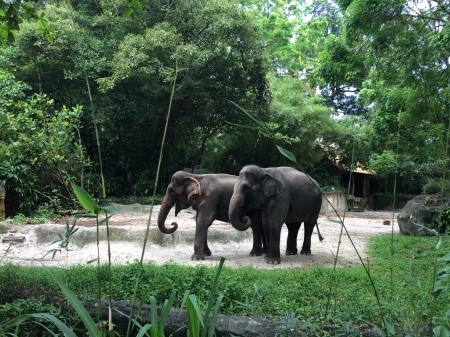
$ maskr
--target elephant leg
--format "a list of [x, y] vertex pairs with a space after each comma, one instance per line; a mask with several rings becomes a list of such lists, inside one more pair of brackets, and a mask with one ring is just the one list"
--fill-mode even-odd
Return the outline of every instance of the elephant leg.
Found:
[[285, 254], [288, 255], [296, 255], [298, 254], [297, 243], [298, 232], [301, 225], [301, 222], [286, 222], [286, 225], [288, 229], [288, 233], [286, 245], [286, 249]]
[[[284, 221], [280, 224], [276, 221], [271, 221], [267, 220], [267, 225], [263, 220], [264, 231], [266, 235], [268, 246], [268, 251], [266, 257], [267, 263], [276, 264], [281, 264], [280, 251], [280, 238], [281, 228]], [[263, 219], [264, 221], [264, 216]]]
[[207, 244], [207, 232], [209, 227], [212, 223], [214, 219], [214, 215], [210, 216], [203, 216], [201, 212], [197, 212], [196, 227], [194, 243], [194, 253], [191, 257], [192, 260], [204, 260], [205, 255], [210, 257], [211, 252]]
[[211, 256], [212, 253], [211, 252], [210, 248], [208, 247], [207, 238], [207, 236], [205, 239], [203, 251], [205, 256]]
[[307, 223], [305, 221], [304, 228], [304, 239], [302, 248], [300, 253], [303, 255], [311, 255], [311, 238], [312, 234], [315, 224]]
[[260, 256], [267, 251], [264, 233], [262, 226], [261, 212], [258, 211], [253, 217], [252, 215], [252, 226], [251, 224], [253, 235], [253, 246], [251, 252], [250, 250], [250, 255], [253, 256]]

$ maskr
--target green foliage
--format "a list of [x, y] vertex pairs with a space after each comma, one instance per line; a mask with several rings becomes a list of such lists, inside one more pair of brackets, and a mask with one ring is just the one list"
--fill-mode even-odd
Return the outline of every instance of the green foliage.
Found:
[[[52, 45], [41, 35], [37, 24], [32, 21], [24, 22], [14, 45], [0, 51], [0, 62], [16, 70], [16, 77], [32, 86], [30, 92], [45, 92], [54, 99], [55, 110], [65, 105], [70, 108], [78, 104], [87, 107], [92, 104], [86, 89], [86, 73], [91, 87], [92, 103], [95, 109], [95, 122], [99, 125], [106, 184], [109, 195], [126, 196], [143, 193], [139, 188], [144, 172], [150, 172], [149, 180], [155, 180], [157, 156], [165, 121], [165, 113], [170, 94], [170, 84], [175, 72], [175, 58], [179, 63], [180, 74], [177, 79], [167, 140], [171, 147], [164, 155], [165, 161], [162, 170], [169, 176], [180, 167], [199, 167], [206, 152], [206, 143], [219, 132], [230, 133], [228, 122], [235, 119], [226, 102], [230, 99], [243, 103], [261, 113], [270, 98], [267, 81], [265, 77], [267, 66], [264, 49], [255, 23], [245, 10], [233, 2], [219, 0], [209, 1], [183, 1], [169, 4], [165, 1], [147, 2], [143, 9], [138, 1], [115, 1], [87, 2], [89, 3], [48, 1], [44, 3], [46, 15], [56, 33]], [[83, 114], [79, 130], [80, 141], [88, 150], [89, 158], [98, 164], [91, 114]], [[98, 174], [98, 165], [92, 168], [91, 174]], [[97, 193], [97, 188], [90, 186], [89, 192]]]
[[17, 213], [13, 218], [15, 224], [19, 225], [23, 225], [27, 222], [27, 218], [24, 214], [20, 213]]
[[370, 107], [368, 122], [372, 151], [380, 154], [391, 151], [408, 158], [422, 177], [435, 179], [448, 169], [440, 170], [439, 175], [429, 175], [437, 163], [445, 161], [448, 154], [448, 113], [447, 104], [449, 97], [448, 86], [449, 74], [446, 70], [446, 60], [450, 48], [440, 42], [447, 40], [445, 29], [449, 12], [442, 7], [429, 4], [412, 9], [411, 2], [401, 0], [392, 2], [390, 6], [386, 6], [380, 1], [371, 2], [356, 0], [338, 2], [345, 16], [345, 42], [356, 54], [361, 55], [366, 69], [370, 69], [360, 85], [359, 103]]
[[[279, 319], [288, 318], [286, 312], [294, 312], [297, 319], [309, 322], [314, 329], [319, 329], [321, 320], [328, 320], [318, 308], [324, 308], [328, 291], [331, 270], [327, 268], [264, 270], [256, 270], [249, 268], [240, 268], [236, 269], [224, 267], [218, 282], [218, 291], [224, 295], [220, 311], [225, 314], [242, 315], [256, 314]], [[394, 301], [389, 303], [391, 282], [389, 274], [385, 271], [390, 269], [391, 260], [385, 258], [391, 254], [391, 235], [371, 238], [369, 249], [370, 270], [385, 306], [393, 309], [388, 319], [406, 329], [413, 328], [418, 320], [427, 319], [416, 314], [423, 313], [437, 320], [447, 312], [450, 292], [445, 290], [435, 298], [430, 298], [430, 287], [435, 271], [434, 266], [436, 239], [431, 237], [423, 237], [395, 235], [393, 250], [394, 276], [393, 285]], [[162, 303], [171, 296], [173, 287], [178, 290], [172, 306], [178, 307], [182, 304], [185, 292], [195, 293], [198, 303], [208, 303], [212, 283], [218, 270], [202, 266], [191, 267], [170, 263], [160, 266], [149, 264], [144, 265], [140, 288], [137, 294], [139, 298], [155, 297], [157, 303]], [[366, 275], [361, 266], [351, 268], [338, 269], [333, 290], [333, 296], [336, 324], [343, 332], [350, 317], [353, 324], [377, 323], [378, 314]], [[10, 267], [1, 265], [0, 283], [17, 287], [21, 285], [34, 289], [44, 287], [58, 291], [54, 283], [49, 281], [48, 276], [41, 268], [16, 266]], [[64, 271], [52, 270], [55, 274], [68, 280], [70, 289], [79, 296], [96, 296], [95, 267], [75, 266]], [[131, 263], [123, 266], [114, 266], [112, 270], [113, 280], [112, 297], [117, 300], [131, 298], [138, 264]], [[439, 248], [439, 286], [448, 287], [447, 274], [448, 242]], [[108, 266], [102, 266], [101, 276], [104, 280]]]
[[61, 250], [64, 249], [68, 255], [68, 249], [72, 236], [77, 232], [79, 228], [75, 228], [76, 222], [77, 221], [73, 221], [72, 225], [70, 226], [68, 221], [66, 221], [66, 229], [64, 234], [64, 238], [60, 233], [57, 233], [58, 237], [58, 239], [54, 240], [50, 245], [56, 244], [57, 242], [59, 248], [55, 248], [48, 251], [43, 257], [44, 257], [49, 254], [52, 254], [52, 258], [53, 260], [57, 252], [61, 253]]
[[449, 196], [450, 194], [450, 180], [446, 179], [430, 179], [423, 187], [423, 193], [426, 194], [439, 194], [445, 196]]
[[39, 300], [34, 298], [30, 298], [25, 300], [19, 299], [11, 303], [5, 303], [0, 305], [0, 335], [5, 336], [11, 334], [15, 334], [18, 336], [28, 336], [32, 337], [43, 336], [50, 336], [57, 331], [54, 326], [41, 317], [34, 320], [29, 319], [31, 315], [37, 313], [46, 313], [59, 319], [65, 321], [66, 319], [59, 309], [51, 304], [46, 304]]
[[375, 153], [371, 156], [369, 164], [370, 168], [374, 170], [377, 174], [387, 176], [394, 176], [397, 172], [397, 161], [396, 154], [391, 151], [385, 151], [381, 154], [377, 154]]
[[16, 38], [24, 19], [30, 18], [35, 20], [38, 24], [41, 30], [47, 37], [49, 41], [53, 40], [51, 31], [49, 28], [48, 22], [43, 12], [39, 13], [36, 3], [36, 1], [27, 0], [23, 1], [0, 1], [0, 39], [2, 44], [14, 42]]
[[19, 81], [15, 81], [12, 74], [3, 70], [0, 74], [0, 83], [11, 85], [9, 90], [2, 90], [3, 95], [0, 99], [3, 103], [0, 109], [0, 127], [3, 131], [0, 135], [0, 180], [8, 192], [8, 199], [12, 200], [10, 205], [21, 204], [21, 212], [30, 214], [36, 209], [38, 204], [46, 202], [53, 208], [59, 207], [62, 202], [70, 201], [71, 194], [67, 187], [67, 181], [73, 180], [88, 162], [83, 162], [79, 155], [81, 150], [76, 143], [74, 126], [77, 127], [81, 114], [81, 107], [70, 109], [64, 107], [59, 111], [55, 110], [51, 99], [42, 94], [32, 96], [25, 100], [19, 98], [25, 96], [23, 92], [27, 87]]
[[436, 220], [439, 226], [438, 229], [439, 230], [443, 232], [447, 229], [450, 230], [450, 208], [446, 207], [441, 207], [439, 210], [437, 219]]

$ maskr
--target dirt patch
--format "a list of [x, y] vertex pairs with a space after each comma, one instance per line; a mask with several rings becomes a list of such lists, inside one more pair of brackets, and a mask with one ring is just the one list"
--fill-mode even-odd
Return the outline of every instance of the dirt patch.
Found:
[[[175, 217], [173, 209], [169, 214], [166, 224], [176, 221], [180, 228], [172, 235], [164, 235], [157, 229], [156, 222], [160, 206], [154, 206], [144, 257], [145, 262], [154, 261], [157, 265], [172, 261], [180, 264], [191, 265], [202, 264], [216, 266], [222, 256], [226, 258], [225, 265], [230, 267], [249, 266], [255, 268], [295, 268], [310, 267], [318, 265], [331, 266], [338, 249], [339, 239], [341, 239], [338, 257], [338, 266], [351, 266], [361, 264], [356, 249], [364, 260], [368, 238], [375, 235], [399, 232], [396, 220], [397, 215], [390, 212], [349, 212], [345, 215], [344, 223], [351, 241], [344, 229], [341, 237], [341, 227], [336, 216], [320, 216], [319, 225], [324, 241], [320, 242], [316, 230], [314, 230], [311, 249], [313, 254], [309, 256], [298, 255], [285, 256], [287, 229], [283, 226], [281, 237], [281, 245], [282, 261], [280, 265], [268, 265], [262, 257], [253, 257], [249, 255], [252, 245], [252, 231], [239, 232], [227, 223], [215, 221], [208, 232], [208, 244], [212, 252], [212, 256], [206, 257], [204, 261], [192, 261], [195, 227], [195, 211], [185, 210]], [[97, 230], [94, 220], [85, 218], [77, 220], [78, 231], [73, 235], [68, 251], [63, 250], [54, 254], [47, 252], [58, 248], [58, 244], [52, 242], [58, 239], [58, 232], [64, 237], [66, 220], [71, 224], [72, 220], [68, 218], [39, 225], [14, 226], [3, 223], [0, 227], [0, 236], [7, 235], [25, 236], [24, 242], [13, 242], [9, 241], [0, 243], [0, 263], [9, 262], [24, 265], [42, 265], [65, 266], [77, 264], [84, 264], [100, 256], [100, 261], [104, 264], [108, 261], [105, 225], [99, 227], [100, 241], [97, 246]], [[114, 265], [140, 260], [149, 216], [149, 206], [136, 205], [116, 205], [118, 212], [109, 220], [111, 244], [111, 260]], [[303, 231], [299, 230], [298, 247], [302, 247]], [[390, 225], [385, 225], [386, 221], [390, 221]]]

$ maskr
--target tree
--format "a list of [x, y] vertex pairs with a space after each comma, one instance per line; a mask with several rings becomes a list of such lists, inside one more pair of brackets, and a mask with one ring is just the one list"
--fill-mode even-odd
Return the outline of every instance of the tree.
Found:
[[154, 135], [159, 138], [170, 95], [170, 83], [178, 66], [177, 88], [172, 105], [170, 124], [171, 128], [168, 140], [170, 150], [167, 155], [169, 166], [174, 167], [176, 161], [195, 167], [199, 164], [206, 148], [206, 142], [218, 132], [228, 126], [227, 121], [237, 119], [228, 102], [235, 101], [259, 111], [265, 107], [268, 97], [268, 89], [265, 77], [265, 63], [264, 54], [257, 31], [249, 16], [235, 5], [225, 1], [185, 1], [176, 3], [167, 10], [164, 21], [154, 24], [141, 34], [129, 35], [122, 41], [114, 58], [112, 75], [99, 80], [102, 89], [106, 92], [120, 88], [131, 83], [140, 83], [139, 89], [149, 100], [149, 106], [157, 106], [157, 110], [149, 111], [153, 114]]
[[372, 115], [370, 122], [373, 128], [373, 139], [374, 151], [380, 154], [388, 150], [411, 156], [417, 167], [441, 160], [447, 160], [448, 152], [449, 109], [450, 93], [448, 86], [450, 79], [448, 56], [450, 52], [448, 19], [449, 19], [448, 2], [422, 2], [402, 0], [394, 1], [387, 7], [383, 1], [369, 1], [338, 1], [346, 16], [346, 38], [364, 58], [366, 66], [370, 71], [363, 84], [361, 92], [361, 103], [371, 107]]
[[14, 42], [23, 20], [32, 19], [39, 23], [40, 28], [45, 34], [48, 40], [52, 41], [52, 33], [50, 29], [44, 12], [39, 12], [35, 1], [27, 0], [23, 1], [17, 0], [12, 1], [0, 1], [0, 39], [2, 44]]
[[36, 210], [36, 206], [46, 204], [52, 209], [71, 202], [72, 194], [68, 182], [75, 182], [80, 183], [84, 171], [89, 165], [76, 133], [81, 113], [81, 107], [76, 107], [69, 109], [54, 110], [53, 101], [43, 94], [36, 94], [29, 97], [25, 97], [24, 91], [30, 88], [20, 81], [16, 81], [13, 75], [9, 72], [0, 69], [0, 102], [0, 127], [2, 131], [0, 135], [0, 184], [8, 190], [7, 209], [10, 215], [18, 211], [28, 214]]
[[[170, 177], [174, 170], [200, 164], [207, 140], [220, 130], [230, 128], [227, 121], [237, 118], [228, 101], [240, 102], [261, 113], [269, 97], [265, 75], [266, 63], [260, 38], [250, 17], [241, 9], [227, 1], [186, 1], [182, 2], [150, 1], [131, 17], [124, 16], [128, 9], [127, 3], [122, 1], [99, 2], [95, 1], [46, 2], [45, 10], [54, 30], [54, 43], [48, 43], [34, 22], [24, 23], [14, 45], [1, 51], [1, 61], [16, 69], [16, 77], [31, 85], [31, 92], [51, 93], [56, 106], [83, 104], [89, 113], [82, 115], [82, 138], [92, 161], [98, 162], [93, 127], [95, 121], [99, 127], [108, 193], [120, 196], [132, 193], [141, 194], [152, 187], [170, 94], [170, 86], [177, 60], [180, 71], [172, 111], [168, 138], [169, 151], [165, 154], [163, 173]], [[92, 108], [85, 81], [89, 80], [92, 99]], [[139, 181], [141, 188], [135, 191], [132, 186]]]

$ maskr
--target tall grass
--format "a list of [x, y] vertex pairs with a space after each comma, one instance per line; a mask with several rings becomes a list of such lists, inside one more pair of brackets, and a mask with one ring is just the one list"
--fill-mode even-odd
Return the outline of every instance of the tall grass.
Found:
[[[339, 321], [350, 323], [356, 327], [368, 325], [377, 325], [379, 321], [379, 314], [371, 286], [364, 270], [361, 266], [346, 268], [337, 268], [335, 277], [336, 283], [334, 290], [333, 317], [325, 317], [325, 310], [329, 289], [330, 268], [321, 267], [294, 269], [290, 268], [265, 270], [246, 268], [230, 268], [225, 265], [218, 280], [217, 289], [223, 296], [220, 310], [222, 314], [237, 315], [267, 316], [276, 321], [285, 316], [287, 312], [293, 312], [296, 318], [303, 322], [307, 322], [318, 331], [324, 327], [324, 322], [335, 322], [337, 329]], [[393, 325], [404, 330], [414, 331], [414, 324], [423, 326], [425, 315], [444, 325], [449, 323], [443, 321], [450, 302], [450, 292], [439, 293], [431, 303], [429, 297], [430, 280], [434, 273], [435, 238], [396, 235], [394, 247], [394, 263], [393, 288], [394, 298], [390, 301], [391, 284], [390, 267], [390, 234], [371, 238], [367, 253], [370, 258], [370, 271], [375, 282], [384, 307]], [[199, 303], [208, 303], [211, 289], [217, 270], [203, 265], [192, 267], [171, 263], [161, 265], [145, 264], [142, 271], [141, 284], [137, 293], [138, 298], [155, 297], [156, 303], [163, 304], [165, 300], [170, 298], [173, 288], [177, 288], [177, 294], [173, 302], [174, 307], [182, 306], [185, 293], [195, 294]], [[0, 283], [20, 293], [25, 289], [30, 293], [39, 293], [40, 289], [44, 288], [53, 293], [55, 298], [63, 298], [57, 285], [42, 268], [4, 265], [0, 274]], [[97, 296], [97, 270], [95, 266], [89, 266], [74, 266], [65, 270], [51, 269], [55, 275], [68, 280], [67, 285], [78, 298]], [[136, 262], [112, 267], [112, 297], [116, 300], [129, 300], [133, 295], [136, 271], [139, 267]], [[101, 278], [106, 281], [108, 270], [107, 265], [102, 265]], [[102, 284], [103, 292], [107, 293], [107, 283]], [[443, 281], [442, 286], [448, 286], [448, 281]]]

